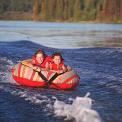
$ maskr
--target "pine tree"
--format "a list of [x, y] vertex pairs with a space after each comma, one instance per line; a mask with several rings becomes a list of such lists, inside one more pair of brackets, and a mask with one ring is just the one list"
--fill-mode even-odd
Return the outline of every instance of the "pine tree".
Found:
[[41, 0], [41, 18], [42, 20], [46, 19], [46, 0]]
[[63, 16], [64, 20], [67, 20], [68, 18], [68, 0], [64, 0], [64, 7]]
[[74, 19], [76, 20], [80, 20], [81, 16], [81, 1], [79, 0], [75, 0], [74, 9]]
[[56, 0], [56, 6], [55, 15], [56, 19], [61, 20], [65, 19], [63, 18], [64, 4], [64, 0]]
[[37, 0], [34, 1], [33, 12], [33, 20], [36, 21], [39, 19], [39, 1]]

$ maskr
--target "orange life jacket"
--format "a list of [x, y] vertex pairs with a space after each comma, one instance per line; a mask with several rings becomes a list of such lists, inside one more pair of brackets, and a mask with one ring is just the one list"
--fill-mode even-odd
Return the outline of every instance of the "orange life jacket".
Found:
[[51, 62], [51, 66], [52, 70], [59, 71], [57, 70], [62, 70], [62, 66], [65, 64], [63, 62], [58, 65], [53, 62], [52, 64]]
[[38, 64], [38, 60], [37, 62], [35, 55], [34, 57], [33, 55], [32, 60], [33, 65], [40, 66], [38, 67], [45, 68], [46, 66], [47, 61], [48, 62], [52, 62], [52, 58], [49, 56], [47, 56], [41, 64], [39, 62]]

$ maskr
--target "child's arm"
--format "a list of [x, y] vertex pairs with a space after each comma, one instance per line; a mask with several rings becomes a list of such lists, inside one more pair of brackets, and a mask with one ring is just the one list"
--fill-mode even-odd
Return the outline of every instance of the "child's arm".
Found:
[[49, 62], [46, 62], [45, 67], [46, 68], [41, 68], [39, 69], [46, 71], [44, 70], [48, 71], [50, 68]]
[[58, 74], [62, 74], [68, 71], [66, 66], [64, 65], [62, 65], [62, 69], [57, 71]]
[[49, 70], [55, 73], [59, 73], [55, 70], [53, 70], [52, 65], [52, 63], [49, 63]]
[[33, 59], [26, 59], [28, 60], [23, 60], [21, 63], [26, 66], [31, 68], [37, 71], [39, 71], [39, 68], [36, 66], [34, 66], [34, 62], [35, 63]]
[[67, 71], [67, 66], [63, 65], [62, 68], [64, 73], [65, 72]]
[[71, 71], [73, 69], [69, 66], [67, 66], [67, 71]]

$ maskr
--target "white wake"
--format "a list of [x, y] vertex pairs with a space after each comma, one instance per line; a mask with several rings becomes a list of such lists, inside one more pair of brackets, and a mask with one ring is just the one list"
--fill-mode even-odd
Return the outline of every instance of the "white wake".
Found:
[[64, 119], [68, 120], [75, 119], [76, 122], [101, 122], [101, 120], [99, 114], [98, 115], [97, 111], [93, 110], [92, 107], [92, 99], [87, 96], [83, 97], [77, 97], [74, 99], [73, 100], [72, 104], [66, 104], [66, 103], [62, 101], [56, 100], [54, 104], [54, 112], [56, 116], [60, 116], [67, 117]]

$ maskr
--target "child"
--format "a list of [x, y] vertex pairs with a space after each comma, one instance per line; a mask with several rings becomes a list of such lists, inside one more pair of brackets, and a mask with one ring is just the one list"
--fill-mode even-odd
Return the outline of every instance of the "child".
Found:
[[22, 61], [22, 64], [32, 68], [33, 69], [39, 72], [42, 70], [49, 70], [49, 62], [51, 61], [51, 57], [47, 56], [44, 51], [40, 50], [37, 50], [37, 51], [32, 58], [33, 59], [30, 59]]
[[44, 70], [49, 70], [49, 62], [52, 61], [51, 57], [47, 56], [44, 51], [40, 50], [38, 50], [34, 55], [32, 58], [32, 59], [22, 61], [22, 64], [27, 66], [38, 72], [38, 75], [46, 82], [48, 82], [47, 78], [43, 75], [41, 71]]
[[38, 71], [43, 70], [49, 70], [49, 62], [51, 62], [51, 57], [47, 56], [44, 51], [40, 50], [38, 50], [34, 55], [32, 58], [32, 64], [34, 67], [34, 69]]
[[54, 70], [52, 71], [59, 73], [57, 74], [61, 74], [67, 71], [67, 68], [64, 64], [64, 62], [61, 54], [59, 53], [54, 53], [52, 56], [52, 63], [50, 65], [50, 70]]

